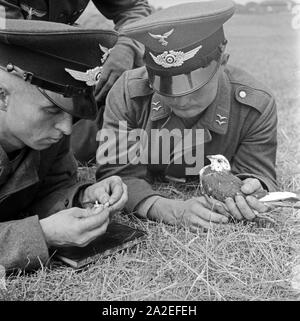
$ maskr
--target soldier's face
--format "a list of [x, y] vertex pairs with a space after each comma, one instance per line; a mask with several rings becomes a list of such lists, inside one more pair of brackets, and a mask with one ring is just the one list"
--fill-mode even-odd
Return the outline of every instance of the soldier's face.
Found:
[[53, 144], [57, 143], [64, 135], [70, 135], [72, 130], [72, 117], [57, 107], [39, 92], [37, 88], [31, 85], [26, 84], [26, 90], [17, 90], [10, 95], [9, 102], [6, 114], [6, 124], [8, 132], [11, 138], [11, 142], [19, 147], [21, 147], [25, 145], [37, 150], [42, 150], [49, 147]]
[[166, 106], [170, 108], [173, 112], [175, 114], [179, 117], [184, 118], [191, 118], [201, 114], [213, 101], [217, 94], [218, 86], [218, 82], [220, 70], [219, 69], [209, 82], [204, 86], [194, 92], [183, 96], [173, 97], [169, 97], [165, 96], [161, 97], [161, 102]]

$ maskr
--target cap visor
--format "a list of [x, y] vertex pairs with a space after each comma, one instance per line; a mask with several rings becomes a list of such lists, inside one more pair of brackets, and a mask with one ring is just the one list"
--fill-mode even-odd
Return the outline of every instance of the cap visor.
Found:
[[39, 88], [42, 94], [48, 98], [51, 102], [61, 109], [68, 113], [77, 118], [86, 119], [95, 119], [97, 112], [97, 107], [95, 99], [91, 91], [89, 94], [70, 97], [64, 97], [63, 95], [47, 90]]
[[208, 83], [212, 78], [218, 69], [220, 64], [219, 61], [212, 60], [210, 64], [203, 68], [199, 68], [188, 73], [170, 76], [166, 75], [158, 75], [153, 72], [149, 67], [148, 69], [149, 79], [151, 83], [154, 90], [160, 94], [167, 96], [182, 96], [190, 93], [202, 87]]

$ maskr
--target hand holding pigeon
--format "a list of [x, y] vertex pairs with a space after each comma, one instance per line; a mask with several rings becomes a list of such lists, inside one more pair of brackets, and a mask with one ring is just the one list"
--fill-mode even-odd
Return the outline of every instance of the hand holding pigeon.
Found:
[[270, 205], [276, 205], [275, 201], [292, 199], [299, 200], [296, 194], [288, 192], [277, 192], [269, 193], [264, 190], [259, 180], [254, 178], [248, 178], [243, 181], [231, 173], [231, 168], [228, 160], [222, 155], [210, 155], [212, 156], [207, 156], [211, 162], [211, 164], [202, 168], [200, 171], [200, 182], [202, 193], [208, 198], [217, 200], [222, 202], [226, 205], [226, 209], [230, 212], [233, 217], [239, 220], [244, 219], [251, 220], [255, 218], [257, 214], [266, 212], [270, 209]]

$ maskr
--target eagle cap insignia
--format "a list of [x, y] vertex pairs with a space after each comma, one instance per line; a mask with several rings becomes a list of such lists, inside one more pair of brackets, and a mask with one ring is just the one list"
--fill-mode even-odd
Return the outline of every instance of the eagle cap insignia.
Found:
[[174, 29], [171, 29], [171, 30], [167, 32], [162, 35], [156, 34], [158, 35], [154, 34], [153, 34], [149, 32], [148, 33], [152, 38], [157, 39], [159, 43], [160, 43], [164, 46], [167, 46], [168, 42], [164, 39], [166, 39], [173, 33]]
[[102, 67], [97, 66], [96, 68], [90, 69], [85, 72], [74, 70], [67, 68], [65, 68], [65, 71], [69, 73], [73, 78], [77, 80], [87, 82], [85, 83], [89, 86], [94, 86], [99, 80], [101, 76], [102, 71]]
[[186, 61], [194, 57], [198, 51], [202, 48], [202, 45], [199, 46], [185, 53], [182, 51], [176, 51], [172, 50], [168, 51], [164, 51], [161, 55], [155, 56], [150, 52], [150, 54], [155, 63], [165, 68], [178, 67], [182, 65]]
[[104, 64], [107, 59], [113, 48], [111, 48], [109, 49], [103, 46], [102, 47], [99, 43], [100, 50], [104, 53], [101, 59], [101, 63]]
[[32, 20], [32, 17], [35, 16], [38, 18], [40, 18], [44, 17], [47, 13], [46, 11], [43, 11], [35, 9], [23, 3], [20, 4], [21, 9], [27, 13], [26, 21], [27, 20]]

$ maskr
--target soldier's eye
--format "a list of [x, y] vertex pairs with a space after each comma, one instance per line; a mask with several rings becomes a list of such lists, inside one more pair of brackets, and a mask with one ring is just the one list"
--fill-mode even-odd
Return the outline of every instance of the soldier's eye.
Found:
[[43, 110], [48, 114], [50, 114], [54, 115], [58, 114], [62, 112], [62, 110], [57, 107], [54, 106], [48, 107]]

